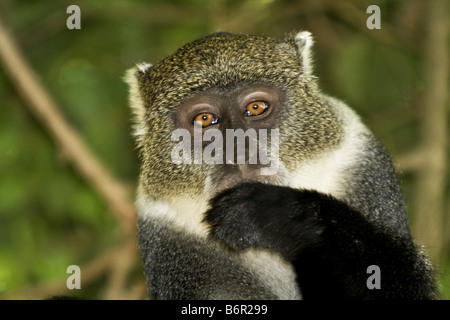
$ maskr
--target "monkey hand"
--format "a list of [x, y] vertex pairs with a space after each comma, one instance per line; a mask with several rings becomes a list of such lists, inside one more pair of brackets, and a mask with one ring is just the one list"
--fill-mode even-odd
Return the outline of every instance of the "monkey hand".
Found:
[[243, 183], [220, 193], [210, 200], [210, 208], [205, 214], [204, 221], [210, 226], [210, 236], [224, 242], [234, 249], [239, 250], [245, 249], [249, 247], [260, 247], [262, 244], [262, 235], [260, 231], [261, 227], [258, 223], [258, 213], [261, 209], [258, 203], [259, 197], [255, 197], [258, 192], [259, 185], [252, 183]]
[[205, 214], [204, 221], [209, 225], [211, 237], [222, 241], [238, 251], [251, 247], [264, 248], [279, 252], [288, 257], [294, 254], [297, 250], [313, 244], [318, 241], [323, 228], [319, 216], [319, 206], [317, 202], [317, 193], [254, 182], [241, 184], [226, 190], [214, 197], [210, 202], [210, 208]]

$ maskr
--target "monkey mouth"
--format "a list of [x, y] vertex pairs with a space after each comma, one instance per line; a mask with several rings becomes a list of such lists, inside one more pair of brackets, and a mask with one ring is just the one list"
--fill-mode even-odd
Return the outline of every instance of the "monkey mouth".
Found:
[[260, 175], [261, 168], [264, 166], [259, 165], [241, 164], [225, 164], [221, 169], [221, 174], [216, 175], [212, 182], [213, 184], [214, 192], [220, 193], [226, 189], [231, 188], [241, 183], [248, 182], [256, 182], [271, 183], [271, 181], [275, 179], [271, 176]]

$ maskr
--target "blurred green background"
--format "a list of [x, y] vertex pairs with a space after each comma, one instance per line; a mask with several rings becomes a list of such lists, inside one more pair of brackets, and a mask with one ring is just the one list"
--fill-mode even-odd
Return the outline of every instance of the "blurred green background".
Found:
[[[42, 83], [59, 105], [66, 119], [79, 133], [107, 169], [131, 191], [135, 188], [138, 172], [138, 161], [130, 132], [130, 114], [127, 104], [127, 88], [122, 79], [124, 72], [138, 62], [156, 62], [182, 45], [208, 33], [220, 30], [243, 33], [256, 33], [279, 37], [292, 30], [310, 30], [315, 38], [315, 70], [324, 91], [345, 101], [355, 109], [393, 155], [399, 166], [413, 232], [421, 244], [421, 225], [415, 225], [420, 167], [411, 163], [408, 156], [421, 146], [423, 132], [421, 120], [426, 110], [422, 110], [421, 99], [427, 87], [426, 78], [425, 50], [428, 24], [427, 7], [430, 1], [416, 0], [382, 1], [286, 0], [223, 0], [219, 1], [191, 0], [152, 1], [136, 0], [24, 1], [0, 0], [0, 18], [12, 33]], [[133, 256], [132, 267], [127, 269], [126, 282], [116, 295], [107, 294], [112, 282], [108, 271], [101, 272], [85, 285], [82, 278], [82, 290], [64, 291], [53, 289], [52, 284], [65, 283], [67, 267], [72, 264], [85, 265], [106, 251], [118, 246], [123, 239], [118, 223], [100, 196], [67, 161], [44, 126], [33, 115], [4, 68], [0, 64], [0, 298], [40, 298], [56, 294], [80, 295], [89, 298], [144, 298], [145, 286], [138, 258]], [[438, 266], [440, 285], [445, 299], [450, 299], [450, 209], [448, 172], [444, 170], [438, 226], [443, 230], [428, 229], [424, 232], [438, 234], [440, 249], [434, 260]], [[81, 30], [69, 30], [66, 26], [66, 7], [75, 3], [81, 8]], [[374, 2], [381, 7], [381, 30], [368, 30], [366, 8]]]

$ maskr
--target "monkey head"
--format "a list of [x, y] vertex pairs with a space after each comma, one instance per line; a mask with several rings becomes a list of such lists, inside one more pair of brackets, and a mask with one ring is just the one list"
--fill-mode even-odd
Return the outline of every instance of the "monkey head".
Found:
[[[289, 33], [284, 39], [280, 40], [262, 36], [215, 33], [185, 45], [155, 65], [143, 63], [128, 71], [126, 79], [130, 85], [130, 102], [135, 114], [135, 134], [142, 162], [140, 190], [153, 200], [186, 197], [206, 200], [218, 191], [243, 181], [260, 181], [274, 184], [289, 185], [292, 174], [305, 163], [337, 145], [341, 138], [340, 121], [319, 90], [311, 67], [310, 54], [312, 39], [308, 32]], [[265, 137], [266, 149], [276, 163], [275, 169], [267, 174], [262, 174], [262, 169], [267, 169], [275, 163], [263, 163], [257, 153], [264, 148], [261, 134]], [[247, 145], [240, 150], [236, 145], [236, 135], [243, 134]], [[174, 137], [174, 131], [181, 134]]]

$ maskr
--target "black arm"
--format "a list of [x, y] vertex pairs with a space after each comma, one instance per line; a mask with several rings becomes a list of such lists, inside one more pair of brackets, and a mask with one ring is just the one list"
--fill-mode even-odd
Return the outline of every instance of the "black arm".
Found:
[[[430, 264], [411, 239], [395, 232], [376, 225], [341, 201], [330, 196], [313, 191], [301, 190], [258, 183], [244, 183], [221, 193], [211, 200], [211, 209], [206, 212], [205, 221], [211, 226], [210, 235], [223, 241], [235, 250], [242, 250], [250, 247], [265, 248], [279, 253], [294, 265], [297, 273], [299, 285], [304, 299], [318, 298], [365, 299], [433, 299], [437, 293]], [[373, 270], [369, 266], [376, 266]]]

